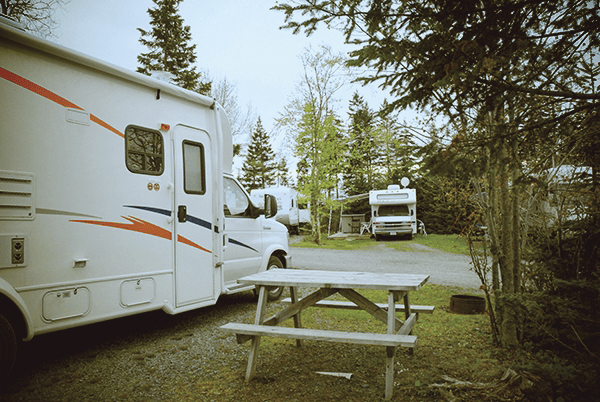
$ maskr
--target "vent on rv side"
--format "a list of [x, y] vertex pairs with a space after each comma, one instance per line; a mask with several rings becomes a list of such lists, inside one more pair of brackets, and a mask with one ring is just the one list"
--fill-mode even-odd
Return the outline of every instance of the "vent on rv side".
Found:
[[33, 220], [35, 216], [34, 189], [34, 176], [30, 173], [0, 171], [0, 220]]

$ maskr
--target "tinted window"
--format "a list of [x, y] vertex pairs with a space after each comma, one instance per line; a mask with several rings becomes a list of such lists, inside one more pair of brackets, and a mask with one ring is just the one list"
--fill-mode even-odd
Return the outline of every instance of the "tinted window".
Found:
[[153, 175], [161, 175], [164, 170], [164, 145], [162, 136], [159, 131], [135, 126], [127, 126], [125, 133], [126, 155], [126, 164], [128, 169], [133, 173]]
[[197, 194], [204, 194], [206, 190], [204, 156], [204, 149], [202, 144], [185, 141], [183, 145], [184, 181], [184, 190], [186, 193]]

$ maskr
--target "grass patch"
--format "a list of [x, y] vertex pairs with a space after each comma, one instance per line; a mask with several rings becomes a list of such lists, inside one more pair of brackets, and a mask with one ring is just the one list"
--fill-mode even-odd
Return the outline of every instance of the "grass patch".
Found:
[[374, 246], [376, 242], [368, 236], [362, 236], [342, 238], [330, 239], [324, 238], [320, 246], [313, 242], [310, 236], [305, 236], [301, 242], [291, 244], [292, 247], [313, 248], [323, 248], [341, 250], [358, 250], [368, 248]]
[[413, 238], [413, 242], [443, 251], [452, 253], [469, 255], [468, 247], [466, 241], [466, 237], [454, 234], [449, 235], [431, 234], [427, 236], [418, 235]]
[[[203, 376], [186, 388], [188, 392], [217, 400], [227, 400], [234, 397], [239, 400], [292, 401], [374, 401], [383, 400], [385, 385], [385, 347], [312, 341], [305, 341], [299, 349], [294, 340], [266, 337], [262, 337], [256, 376], [249, 384], [243, 380], [250, 343], [239, 345], [232, 343], [234, 349], [230, 353], [236, 356], [231, 362], [224, 362], [218, 376], [210, 377]], [[449, 297], [463, 291], [452, 287], [428, 284], [418, 292], [411, 293], [411, 304], [436, 305], [434, 314], [421, 314], [413, 332], [419, 339], [413, 355], [408, 349], [399, 348], [396, 353], [394, 395], [392, 401], [461, 401], [482, 400], [491, 401], [522, 400], [518, 389], [503, 389], [500, 396], [492, 390], [432, 387], [432, 384], [444, 383], [444, 375], [464, 381], [487, 383], [497, 382], [516, 357], [492, 346], [487, 315], [459, 315], [449, 311]], [[353, 332], [386, 333], [386, 325], [362, 311], [312, 308], [302, 313], [303, 327]], [[387, 302], [387, 292], [363, 290], [359, 292], [374, 302]], [[321, 375], [316, 372], [335, 372], [352, 373], [351, 379]], [[282, 308], [281, 303], [271, 303], [268, 308], [272, 314]], [[181, 400], [190, 400], [190, 393]], [[292, 319], [284, 324], [293, 326]], [[234, 371], [230, 368], [235, 365], [239, 366]], [[337, 295], [332, 297], [344, 299]]]
[[304, 236], [301, 242], [291, 244], [292, 247], [315, 248], [323, 248], [341, 250], [357, 250], [366, 249], [374, 247], [387, 247], [395, 249], [399, 251], [423, 251], [425, 250], [414, 247], [414, 244], [420, 244], [435, 249], [451, 253], [469, 255], [465, 237], [457, 235], [447, 235], [431, 234], [427, 236], [415, 235], [412, 241], [401, 239], [394, 237], [384, 238], [380, 241], [376, 241], [367, 235], [342, 238], [335, 238], [323, 239], [322, 244], [319, 246], [312, 241], [310, 236]]
[[[299, 349], [293, 339], [262, 337], [255, 378], [247, 384], [244, 377], [251, 342], [239, 345], [231, 334], [230, 341], [223, 351], [222, 358], [204, 361], [201, 367], [171, 381], [174, 393], [164, 400], [181, 401], [231, 401], [235, 400], [296, 402], [329, 401], [383, 401], [385, 386], [385, 347], [313, 341], [305, 341]], [[433, 305], [437, 308], [433, 314], [421, 314], [413, 332], [419, 339], [413, 355], [408, 349], [399, 348], [396, 353], [393, 401], [419, 401], [423, 402], [452, 401], [456, 402], [477, 401], [515, 401], [570, 400], [555, 387], [556, 381], [545, 381], [545, 386], [515, 383], [506, 386], [485, 388], [482, 384], [497, 384], [509, 367], [531, 373], [548, 363], [547, 359], [524, 348], [512, 351], [497, 348], [492, 345], [487, 315], [459, 315], [449, 311], [449, 302], [452, 295], [464, 293], [463, 289], [446, 286], [428, 284], [419, 291], [411, 293], [411, 303], [423, 305]], [[311, 308], [302, 313], [303, 328], [340, 330], [344, 331], [386, 333], [386, 324], [361, 311]], [[361, 294], [376, 302], [386, 302], [387, 292], [362, 290]], [[282, 310], [282, 302], [268, 303], [266, 317]], [[448, 384], [447, 377], [477, 385], [437, 386], [433, 384]], [[316, 372], [331, 372], [352, 373], [350, 379], [319, 374]], [[306, 295], [312, 290], [303, 288], [302, 294]], [[248, 315], [245, 322], [251, 323], [254, 319]], [[292, 326], [292, 319], [284, 324]], [[343, 299], [337, 294], [333, 298]], [[403, 318], [399, 312], [396, 317]]]

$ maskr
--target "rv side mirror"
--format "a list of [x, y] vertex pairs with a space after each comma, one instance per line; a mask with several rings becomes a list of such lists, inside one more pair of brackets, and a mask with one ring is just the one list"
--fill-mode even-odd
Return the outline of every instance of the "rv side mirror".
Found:
[[266, 218], [270, 218], [276, 215], [277, 213], [277, 203], [276, 199], [273, 195], [265, 194], [264, 204], [265, 208], [264, 209]]

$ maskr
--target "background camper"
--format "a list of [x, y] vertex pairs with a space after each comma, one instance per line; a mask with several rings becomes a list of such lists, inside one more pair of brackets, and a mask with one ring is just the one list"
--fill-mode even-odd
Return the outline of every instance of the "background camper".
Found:
[[392, 236], [401, 235], [411, 239], [417, 232], [416, 203], [416, 190], [408, 188], [409, 180], [403, 177], [402, 181], [403, 189], [398, 185], [389, 185], [386, 190], [373, 190], [369, 192], [369, 202], [371, 206], [372, 233], [376, 240], [381, 236]]

